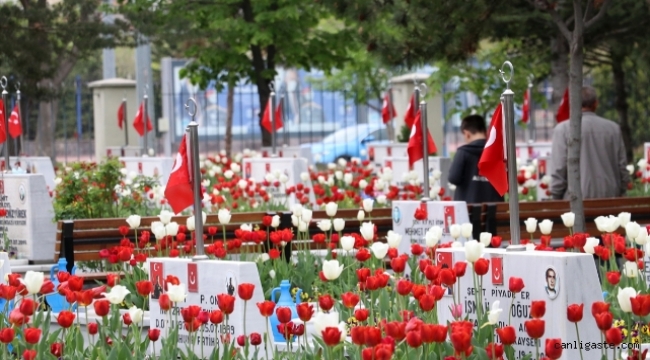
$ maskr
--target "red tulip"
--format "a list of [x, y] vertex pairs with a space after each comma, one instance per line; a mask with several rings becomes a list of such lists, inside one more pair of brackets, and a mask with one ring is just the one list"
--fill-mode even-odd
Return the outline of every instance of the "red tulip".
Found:
[[365, 283], [367, 278], [370, 276], [371, 272], [369, 268], [361, 268], [356, 270], [357, 277], [359, 282]]
[[255, 286], [254, 284], [248, 283], [243, 283], [238, 285], [238, 295], [242, 300], [247, 301], [251, 299], [252, 299], [253, 294]]
[[308, 303], [301, 303], [296, 306], [296, 309], [299, 317], [303, 322], [307, 322], [311, 319], [314, 312], [313, 305], [312, 305]]
[[509, 290], [514, 293], [518, 293], [521, 292], [524, 287], [524, 283], [522, 278], [516, 277], [510, 277], [509, 280]]
[[435, 297], [432, 295], [428, 294], [424, 294], [418, 299], [419, 305], [422, 310], [426, 312], [430, 311], [434, 308], [435, 304]]
[[161, 294], [158, 300], [159, 305], [161, 309], [161, 310], [166, 311], [170, 310], [172, 306], [170, 299], [168, 295], [169, 294], [163, 293], [165, 294]]
[[622, 332], [619, 328], [615, 327], [611, 328], [605, 332], [605, 337], [606, 343], [610, 344], [617, 345], [621, 344], [623, 340], [623, 336]]
[[358, 295], [350, 292], [346, 292], [341, 295], [341, 299], [344, 306], [349, 309], [353, 309], [358, 303], [360, 299]]
[[263, 317], [269, 317], [273, 314], [275, 306], [275, 303], [267, 300], [263, 302], [258, 302], [257, 305], [259, 309], [260, 313]]
[[65, 310], [63, 310], [58, 314], [57, 321], [59, 325], [63, 328], [69, 328], [73, 323], [75, 318], [75, 314], [69, 311]]
[[93, 304], [95, 312], [97, 315], [102, 317], [107, 315], [110, 311], [110, 302], [107, 300], [104, 299], [100, 300], [96, 300]]
[[601, 331], [605, 331], [609, 330], [612, 326], [613, 320], [613, 315], [609, 312], [602, 312], [595, 315], [594, 316], [597, 326]]
[[219, 294], [217, 295], [218, 305], [219, 309], [226, 315], [230, 315], [234, 310], [234, 307], [235, 297], [227, 294]]
[[237, 344], [241, 347], [244, 347], [246, 343], [246, 336], [244, 335], [238, 335], [236, 339]]
[[471, 345], [471, 341], [472, 333], [465, 331], [452, 331], [450, 337], [451, 342], [455, 351], [458, 353], [465, 353], [470, 349]]
[[61, 356], [63, 352], [63, 343], [57, 342], [50, 344], [50, 353], [56, 357], [57, 358], [61, 357]]
[[91, 335], [96, 335], [98, 332], [98, 325], [96, 322], [92, 322], [87, 325], [88, 333]]
[[412, 289], [413, 285], [409, 280], [404, 279], [400, 279], [397, 283], [396, 289], [398, 293], [399, 294], [403, 296], [409, 295]]
[[[439, 273], [440, 282], [448, 287], [452, 287], [456, 282], [456, 276], [454, 272], [450, 269], [444, 268], [446, 269], [441, 269]], [[431, 267], [430, 265], [427, 269]]]
[[421, 346], [422, 344], [422, 339], [420, 331], [408, 331], [406, 335], [406, 342], [409, 346], [413, 348], [417, 348]]
[[10, 301], [14, 299], [18, 288], [10, 285], [0, 284], [0, 298]]
[[477, 275], [482, 276], [486, 274], [488, 272], [489, 268], [489, 260], [483, 258], [479, 258], [474, 264], [474, 271], [475, 271]]
[[40, 290], [39, 291], [40, 294], [50, 294], [54, 292], [54, 285], [51, 280], [48, 279], [43, 282], [43, 283]]
[[150, 341], [155, 342], [159, 339], [160, 335], [160, 331], [161, 330], [153, 328], [155, 329], [149, 329], [148, 336], [150, 340]]
[[354, 313], [354, 316], [357, 321], [361, 322], [366, 321], [369, 315], [369, 310], [367, 309], [356, 309]]
[[606, 276], [607, 280], [611, 285], [616, 286], [620, 281], [621, 276], [620, 272], [614, 271], [610, 271], [606, 273]]
[[144, 297], [148, 297], [153, 291], [154, 289], [153, 284], [151, 281], [145, 280], [144, 281], [140, 281], [136, 282], [136, 289], [139, 294]]
[[122, 317], [123, 319], [124, 324], [128, 326], [132, 324], [132, 320], [129, 313], [124, 313]]
[[292, 320], [292, 316], [291, 309], [288, 307], [280, 307], [276, 308], [276, 315], [280, 323], [285, 324], [291, 321]]
[[546, 304], [545, 301], [541, 300], [542, 301], [532, 301], [531, 304], [531, 312], [530, 316], [537, 319], [543, 317], [545, 313], [546, 308]]
[[400, 273], [404, 272], [406, 264], [406, 259], [402, 257], [396, 257], [390, 260], [391, 269], [396, 273]]
[[562, 355], [562, 344], [561, 339], [557, 338], [553, 338], [551, 339], [546, 339], [545, 346], [545, 353], [547, 357], [554, 360], [559, 359]]
[[26, 342], [30, 344], [36, 344], [39, 342], [41, 335], [41, 329], [35, 328], [26, 328], [24, 331], [24, 337]]
[[262, 341], [262, 338], [260, 334], [255, 332], [254, 332], [250, 334], [250, 339], [249, 337], [250, 343], [251, 345], [256, 346], [260, 345]]
[[33, 300], [29, 298], [23, 298], [20, 304], [19, 309], [22, 314], [28, 316], [30, 316], [34, 314], [34, 312], [38, 306], [38, 303], [37, 303]]
[[499, 344], [491, 342], [486, 346], [485, 350], [489, 359], [501, 359], [503, 355], [504, 351], [503, 348], [503, 344]]
[[10, 312], [9, 316], [9, 320], [10, 324], [17, 326], [21, 326], [24, 324], [29, 322], [29, 317], [24, 315], [20, 312], [19, 308], [15, 308]]
[[322, 332], [322, 338], [324, 343], [329, 346], [334, 346], [340, 343], [342, 333], [341, 332], [337, 327], [326, 327]]
[[411, 244], [411, 254], [417, 257], [418, 256], [420, 256], [424, 251], [423, 247], [419, 244], [415, 243], [413, 244]]
[[496, 330], [497, 334], [499, 337], [502, 344], [507, 345], [511, 345], [515, 343], [516, 339], [516, 333], [514, 327], [510, 326], [504, 326], [506, 327], [498, 328]]
[[37, 350], [27, 349], [23, 352], [22, 358], [25, 360], [32, 360], [36, 359], [37, 354]]
[[7, 344], [12, 342], [15, 336], [15, 333], [13, 328], [4, 328], [0, 330], [0, 342]]
[[536, 319], [531, 319], [533, 320], [528, 320], [524, 323], [527, 334], [532, 338], [538, 339], [542, 337], [544, 335], [545, 329], [545, 322], [544, 320]]
[[441, 343], [446, 341], [447, 335], [447, 330], [448, 330], [447, 326], [436, 324], [430, 324], [433, 334], [433, 341], [437, 343]]
[[181, 315], [184, 321], [187, 322], [191, 322], [198, 317], [201, 311], [201, 307], [197, 305], [190, 305], [186, 307], [181, 309]]
[[73, 291], [82, 291], [83, 289], [83, 285], [84, 281], [83, 278], [79, 277], [75, 275], [71, 275], [68, 280], [68, 288]]
[[604, 312], [609, 312], [609, 303], [600, 301], [599, 301], [592, 303], [592, 307], [591, 312], [592, 310], [592, 315], [595, 316], [597, 314]]
[[459, 261], [454, 264], [453, 269], [455, 273], [456, 277], [460, 277], [464, 276], [465, 272], [466, 272], [467, 262], [463, 261]]
[[567, 319], [571, 322], [577, 323], [578, 322], [582, 320], [583, 316], [583, 312], [584, 304], [572, 304], [567, 307]]
[[334, 305], [334, 301], [330, 295], [326, 294], [327, 295], [320, 295], [318, 301], [319, 301], [319, 305], [322, 310], [327, 312], [328, 311], [332, 309]]
[[632, 309], [632, 312], [636, 315], [640, 317], [644, 317], [650, 314], [650, 296], [648, 295], [640, 294], [635, 297], [630, 298], [631, 305]]
[[350, 333], [351, 339], [353, 344], [361, 346], [365, 344], [365, 337], [366, 327], [364, 326], [355, 326], [350, 329]]
[[374, 346], [378, 344], [382, 341], [382, 334], [381, 330], [377, 327], [373, 326], [368, 326], [365, 331], [364, 338], [364, 339], [366, 346]]
[[220, 310], [216, 310], [216, 309], [211, 311], [209, 317], [209, 321], [214, 324], [217, 325], [223, 322], [223, 314]]

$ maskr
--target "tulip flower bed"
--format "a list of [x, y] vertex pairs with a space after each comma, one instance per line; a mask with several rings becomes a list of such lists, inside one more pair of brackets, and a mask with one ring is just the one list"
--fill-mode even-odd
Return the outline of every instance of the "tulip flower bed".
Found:
[[[323, 258], [305, 250], [299, 251], [293, 263], [282, 261], [283, 247], [295, 240], [309, 239], [309, 234], [301, 231], [300, 223], [308, 220], [309, 211], [295, 207], [293, 216], [298, 230], [277, 230], [277, 218], [261, 218], [261, 223], [242, 227], [235, 238], [212, 244], [208, 253], [211, 258], [229, 261], [230, 251], [244, 241], [269, 238], [274, 246], [267, 255], [257, 251], [240, 254], [242, 259], [256, 261], [265, 293], [282, 279], [294, 279], [313, 300], [296, 305], [298, 318], [291, 317], [289, 309], [267, 300], [249, 305], [252, 284], [241, 283], [233, 295], [214, 290], [219, 309], [208, 313], [198, 304], [185, 304], [186, 286], [178, 277], [167, 275], [158, 302], [167, 315], [192, 334], [188, 345], [179, 345], [178, 327], [173, 327], [164, 337], [152, 323], [148, 338], [141, 336], [143, 314], [155, 288], [142, 264], [150, 257], [171, 256], [182, 240], [170, 230], [181, 225], [159, 224], [167, 232], [150, 247], [138, 247], [129, 241], [114, 250], [118, 255], [114, 270], [126, 270], [126, 277], [110, 276], [107, 285], [83, 291], [81, 278], [62, 272], [58, 274], [57, 286], [38, 273], [27, 273], [24, 279], [14, 274], [8, 276], [8, 285], [0, 285], [0, 297], [6, 300], [0, 339], [4, 357], [9, 351], [25, 359], [56, 357], [71, 359], [92, 358], [144, 358], [149, 355], [165, 359], [271, 359], [410, 359], [420, 357], [428, 359], [515, 359], [514, 346], [520, 340], [498, 303], [484, 307], [480, 297], [482, 278], [489, 270], [489, 262], [482, 250], [492, 242], [490, 234], [482, 234], [479, 240], [439, 244], [441, 231], [434, 226], [427, 234], [427, 247], [413, 243], [410, 253], [400, 254], [397, 249], [402, 237], [394, 232], [388, 234], [386, 243], [379, 241], [370, 216], [357, 233], [338, 234], [335, 208], [330, 205], [331, 219], [322, 220], [323, 240], [328, 250]], [[570, 213], [562, 217], [569, 231], [562, 251], [585, 252], [599, 257], [604, 299], [592, 304], [569, 304], [566, 322], [580, 322], [584, 316], [593, 316], [605, 343], [614, 345], [646, 341], [650, 304], [643, 260], [648, 246], [648, 229], [632, 221], [625, 214], [597, 219], [602, 246], [595, 237], [573, 232]], [[227, 327], [236, 303], [258, 307], [262, 317], [277, 316], [284, 339], [273, 339], [267, 327], [266, 333], [244, 333], [235, 337], [222, 333], [219, 338], [218, 354], [205, 354], [200, 340], [204, 332], [219, 326]], [[545, 301], [533, 298], [529, 319], [525, 321], [525, 332], [535, 343], [536, 353], [522, 358], [555, 359], [562, 357], [562, 339], [545, 337]], [[463, 303], [458, 301], [449, 309], [440, 308], [437, 303], [459, 279], [468, 276], [474, 278], [477, 321], [469, 321]], [[445, 267], [434, 260], [437, 247], [464, 247], [467, 260]], [[42, 309], [43, 295], [54, 292], [64, 296], [70, 307], [55, 315]], [[78, 323], [91, 305], [101, 320], [97, 325], [89, 324], [84, 328]], [[510, 277], [508, 287], [513, 296], [530, 286], [517, 277]], [[624, 351], [615, 347], [598, 350], [598, 358], [620, 359]], [[541, 239], [528, 245], [530, 251], [552, 251]], [[625, 352], [629, 359], [644, 359], [645, 353], [636, 349]], [[439, 313], [451, 311], [454, 321], [439, 324]], [[222, 209], [218, 217], [222, 224], [229, 222], [230, 213]], [[50, 332], [48, 324], [54, 318], [62, 329]], [[621, 254], [626, 260], [620, 269], [613, 254]], [[84, 345], [82, 330], [91, 334], [91, 344]], [[133, 216], [126, 221], [138, 229], [137, 219]], [[185, 245], [193, 246], [193, 240], [183, 238]], [[583, 315], [585, 306], [592, 314]], [[146, 231], [140, 229], [140, 240]], [[191, 252], [177, 256], [192, 256]], [[123, 315], [120, 308], [129, 309]]]

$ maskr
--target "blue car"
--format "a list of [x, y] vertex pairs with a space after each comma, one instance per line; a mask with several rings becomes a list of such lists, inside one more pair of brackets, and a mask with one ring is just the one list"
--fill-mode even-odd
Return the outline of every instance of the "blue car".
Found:
[[315, 162], [320, 163], [330, 163], [342, 158], [348, 160], [354, 157], [364, 157], [367, 153], [366, 145], [370, 142], [388, 142], [386, 125], [379, 123], [368, 123], [366, 124], [359, 124], [338, 130], [324, 138], [320, 142], [304, 144], [300, 146], [310, 148]]

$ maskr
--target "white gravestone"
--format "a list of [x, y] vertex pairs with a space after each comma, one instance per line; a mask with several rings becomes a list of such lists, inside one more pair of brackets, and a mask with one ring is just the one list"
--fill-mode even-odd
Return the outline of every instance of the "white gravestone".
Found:
[[[308, 168], [307, 161], [303, 158], [243, 158], [242, 165], [245, 179], [254, 179], [256, 183], [263, 183], [268, 175], [276, 179], [266, 189], [271, 197], [270, 202], [276, 206], [285, 206], [288, 208], [294, 204], [299, 203], [294, 192], [288, 198], [286, 194], [286, 189], [299, 184], [303, 184], [306, 187], [310, 188], [309, 194], [309, 202], [314, 203], [315, 201], [311, 180], [304, 181], [300, 178], [302, 173], [308, 173]], [[283, 184], [277, 180], [281, 174], [285, 174], [288, 180]]]
[[[44, 176], [39, 174], [4, 174], [0, 180], [1, 207], [7, 210], [7, 216], [0, 219], [0, 231], [7, 234], [9, 245], [9, 251], [15, 252], [18, 259], [26, 259], [32, 261], [52, 260], [55, 247], [56, 225], [53, 221], [54, 213], [51, 198], [45, 182]], [[1, 236], [0, 241], [4, 241]]]
[[[541, 157], [537, 159], [538, 163], [536, 169], [537, 184], [536, 191], [536, 200], [539, 201], [547, 200], [551, 198], [550, 194], [550, 178], [551, 174], [550, 167], [550, 158], [546, 157]], [[545, 176], [547, 176], [548, 182], [543, 186]]]
[[119, 159], [125, 168], [130, 172], [134, 172], [138, 174], [157, 178], [162, 185], [165, 185], [173, 167], [174, 159], [170, 157], [120, 157]]
[[[486, 249], [483, 257], [490, 261], [489, 272], [483, 276], [483, 297], [484, 311], [488, 311], [494, 301], [500, 301], [500, 307], [503, 311], [498, 319], [498, 327], [508, 326], [509, 316], [516, 333], [515, 354], [518, 359], [528, 354], [535, 356], [535, 342], [526, 333], [524, 322], [530, 319], [530, 311], [531, 301], [544, 300], [546, 304], [545, 314], [542, 318], [545, 322], [545, 331], [540, 343], [540, 357], [544, 354], [545, 338], [560, 338], [563, 343], [578, 344], [575, 325], [567, 320], [567, 307], [572, 304], [584, 304], [583, 318], [578, 324], [582, 344], [601, 342], [600, 332], [590, 311], [592, 303], [603, 299], [593, 256], [588, 254], [560, 252], [532, 251], [507, 251], [503, 249]], [[459, 289], [460, 303], [463, 307], [463, 317], [467, 317], [476, 324], [477, 308], [474, 294], [477, 290], [473, 284], [473, 271], [469, 265], [465, 274], [447, 295], [442, 298], [436, 306], [440, 323], [454, 320], [449, 309], [454, 304], [453, 293]], [[464, 248], [453, 249], [437, 249], [436, 261], [452, 268], [454, 263], [465, 260]], [[522, 277], [525, 286], [521, 293], [516, 294], [513, 306], [511, 307], [512, 295], [509, 291], [509, 277]], [[580, 359], [579, 350], [563, 349], [561, 360]], [[592, 349], [588, 352], [583, 348], [584, 359], [600, 358], [600, 350]], [[554, 293], [546, 288], [555, 288]]]
[[[224, 314], [224, 321], [218, 325], [210, 323], [203, 325], [202, 334], [200, 329], [195, 333], [196, 339], [194, 345], [195, 353], [199, 354], [202, 343], [205, 356], [212, 353], [213, 349], [219, 348], [226, 335], [230, 334], [230, 341], [235, 343], [238, 336], [255, 332], [262, 336], [259, 354], [264, 353], [264, 337], [267, 327], [265, 318], [260, 315], [257, 303], [264, 301], [264, 295], [256, 264], [251, 262], [207, 260], [194, 262], [190, 259], [184, 258], [157, 258], [147, 260], [150, 279], [154, 284], [154, 289], [161, 289], [162, 283], [168, 274], [175, 276], [186, 286], [187, 296], [185, 302], [179, 303], [168, 312], [161, 311], [158, 300], [162, 290], [155, 290], [150, 296], [150, 327], [160, 329], [162, 337], [166, 337], [173, 326], [178, 326], [179, 332], [179, 348], [184, 351], [191, 346], [189, 333], [184, 326], [180, 310], [191, 305], [196, 305], [208, 312], [219, 309], [216, 295], [223, 294], [230, 294], [236, 298], [233, 313], [229, 315], [228, 324]], [[249, 282], [255, 286], [252, 299], [247, 302], [244, 324], [244, 302], [237, 294], [238, 285]], [[251, 358], [255, 347], [250, 346]]]
[[118, 146], [106, 146], [106, 156], [129, 157], [140, 157], [142, 149], [141, 147], [131, 146], [126, 146], [122, 147]]
[[[305, 158], [308, 164], [313, 164], [313, 156], [311, 150], [312, 149], [308, 147], [294, 146], [280, 146], [276, 148], [276, 155], [281, 158]], [[271, 147], [262, 147], [261, 151], [262, 157], [267, 158], [273, 155]]]
[[408, 143], [394, 143], [396, 142], [387, 143], [371, 142], [367, 144], [368, 154], [368, 158], [375, 163], [376, 166], [380, 167], [384, 165], [384, 160], [388, 157], [408, 157], [407, 149]]
[[551, 142], [531, 142], [527, 143], [518, 143], [516, 146], [516, 157], [520, 160], [522, 164], [526, 164], [531, 161], [540, 157], [550, 157], [552, 146]]
[[[644, 157], [646, 161], [646, 165], [649, 161], [650, 163], [650, 142], [646, 142], [645, 144], [644, 142]], [[642, 169], [644, 178], [646, 178], [650, 177], [650, 172], [648, 164], [646, 167], [645, 169]]]
[[11, 265], [9, 260], [8, 253], [4, 252], [0, 252], [0, 283], [5, 284], [7, 284], [5, 277], [6, 275], [11, 273]]
[[[405, 253], [410, 254], [411, 243], [417, 243], [426, 247], [425, 234], [434, 225], [440, 226], [443, 230], [443, 236], [439, 243], [445, 243], [453, 241], [449, 231], [450, 225], [457, 224], [469, 223], [469, 218], [466, 202], [460, 201], [430, 201], [425, 204], [420, 201], [414, 200], [409, 201], [393, 201], [392, 219], [393, 221], [393, 230], [403, 236], [398, 249], [400, 253]], [[416, 209], [424, 209], [425, 205], [427, 212], [427, 220], [416, 220], [414, 216]], [[460, 236], [459, 241], [465, 241]]]
[[[422, 184], [424, 178], [423, 175], [423, 161], [421, 160], [415, 162], [411, 168], [409, 165], [408, 157], [387, 157], [382, 164], [383, 167], [387, 167], [393, 169], [393, 177], [390, 184], [401, 188], [408, 183], [407, 179], [411, 174], [412, 169], [417, 176], [418, 184]], [[429, 168], [430, 186], [433, 186], [437, 184], [432, 180], [432, 173], [435, 169], [441, 172], [441, 176], [437, 183], [441, 188], [445, 189], [445, 196], [449, 196], [450, 194], [448, 179], [449, 170], [451, 165], [451, 161], [449, 158], [433, 156], [428, 156]]]
[[[46, 185], [48, 186], [48, 190], [54, 190], [56, 177], [54, 168], [51, 159], [48, 157], [34, 157], [24, 156], [22, 157], [10, 157], [10, 165], [14, 171], [18, 166], [22, 169], [21, 173], [25, 173], [42, 174], [45, 178]], [[0, 160], [0, 170], [5, 171], [5, 163], [4, 158]]]

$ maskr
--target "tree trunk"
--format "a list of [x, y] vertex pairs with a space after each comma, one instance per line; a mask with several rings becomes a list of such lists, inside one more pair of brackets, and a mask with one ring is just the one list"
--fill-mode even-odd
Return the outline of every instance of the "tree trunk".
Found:
[[623, 63], [625, 60], [625, 55], [618, 51], [612, 48], [611, 53], [613, 78], [614, 82], [615, 102], [615, 107], [618, 114], [619, 122], [623, 140], [625, 147], [627, 160], [629, 163], [633, 162], [633, 151], [632, 136], [628, 116], [628, 112], [629, 106], [627, 100], [627, 94], [625, 86], [625, 73], [623, 67]]
[[53, 164], [56, 164], [55, 133], [56, 119], [56, 115], [58, 111], [58, 100], [53, 99], [49, 101], [45, 100], [39, 102], [40, 123], [37, 129], [34, 143], [36, 144], [36, 155], [43, 156], [50, 156]]
[[549, 107], [553, 112], [555, 114], [561, 102], [564, 92], [568, 85], [569, 81], [569, 49], [567, 41], [563, 34], [558, 30], [555, 38], [551, 40], [551, 50], [552, 54], [551, 67], [551, 83], [553, 90], [551, 99], [551, 103]]
[[229, 83], [227, 90], [227, 107], [225, 131], [225, 150], [228, 157], [230, 158], [232, 154], [232, 130], [233, 122], [234, 100], [234, 95], [235, 83]]
[[583, 64], [584, 60], [583, 45], [583, 27], [582, 14], [575, 14], [576, 19], [571, 41], [570, 50], [569, 99], [570, 97], [570, 133], [568, 139], [567, 170], [568, 189], [567, 194], [570, 202], [571, 210], [575, 215], [574, 231], [579, 232], [585, 232], [585, 223], [580, 168], [581, 138], [582, 106], [581, 92], [583, 80]]

